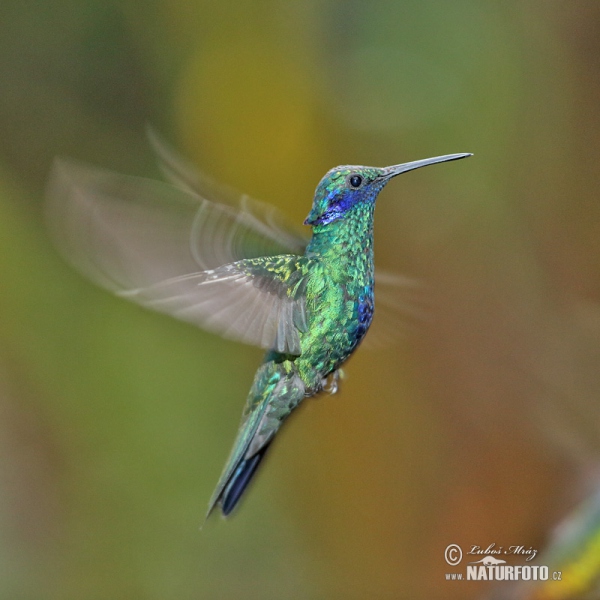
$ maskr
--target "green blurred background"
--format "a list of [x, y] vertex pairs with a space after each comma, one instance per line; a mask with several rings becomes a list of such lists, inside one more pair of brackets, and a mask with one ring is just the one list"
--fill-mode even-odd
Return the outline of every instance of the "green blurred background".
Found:
[[[370, 3], [334, 1], [76, 0], [2, 0], [0, 18], [0, 599], [399, 599], [476, 598], [487, 591], [485, 585], [444, 581], [446, 545], [522, 544], [542, 549], [554, 524], [584, 495], [599, 447], [600, 337], [600, 3], [592, 1], [390, 0]], [[386, 165], [452, 152], [474, 152], [474, 158], [401, 177], [381, 195], [376, 218], [377, 264], [422, 280], [427, 317], [394, 346], [358, 352], [349, 364], [341, 395], [309, 400], [285, 429], [240, 511], [228, 523], [213, 517], [199, 533], [206, 505], [232, 443], [246, 393], [262, 354], [116, 299], [86, 282], [60, 260], [47, 238], [43, 220], [44, 185], [54, 156], [65, 155], [124, 173], [160, 177], [143, 129], [149, 123], [216, 179], [274, 204], [299, 224], [308, 213], [315, 185], [326, 170], [340, 163]]]

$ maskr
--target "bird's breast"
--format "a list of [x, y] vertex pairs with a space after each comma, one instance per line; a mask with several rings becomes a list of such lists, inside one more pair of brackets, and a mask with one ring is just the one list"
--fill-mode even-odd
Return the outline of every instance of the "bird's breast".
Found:
[[336, 365], [348, 357], [365, 336], [372, 321], [374, 309], [373, 288], [370, 282], [360, 285], [355, 282], [343, 283], [331, 284], [328, 292], [321, 297], [321, 302], [315, 304], [310, 320], [310, 334], [312, 351], [319, 355], [325, 352]]

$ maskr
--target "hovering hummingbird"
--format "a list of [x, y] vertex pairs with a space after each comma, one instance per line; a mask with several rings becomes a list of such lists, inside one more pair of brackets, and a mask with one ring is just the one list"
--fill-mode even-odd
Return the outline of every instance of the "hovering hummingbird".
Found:
[[272, 208], [243, 196], [240, 208], [212, 201], [221, 196], [214, 185], [151, 133], [150, 137], [174, 186], [139, 178], [118, 175], [65, 160], [56, 160], [48, 190], [48, 220], [56, 242], [68, 260], [93, 281], [124, 297], [227, 337], [267, 349], [248, 395], [237, 437], [209, 505], [207, 517], [218, 504], [224, 516], [229, 515], [238, 503], [280, 427], [302, 400], [324, 391], [336, 392], [341, 366], [359, 346], [371, 324], [374, 311], [373, 215], [377, 196], [392, 177], [428, 165], [469, 157], [468, 153], [446, 155], [383, 168], [363, 166], [339, 166], [327, 172], [316, 188], [312, 208], [304, 224], [313, 228], [310, 241], [286, 225]]

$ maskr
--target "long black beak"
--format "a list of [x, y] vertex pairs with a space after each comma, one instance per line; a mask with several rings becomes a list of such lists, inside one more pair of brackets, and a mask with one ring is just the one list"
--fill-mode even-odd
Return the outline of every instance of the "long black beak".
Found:
[[472, 156], [472, 153], [459, 153], [457, 154], [452, 154], [429, 158], [396, 165], [384, 168], [382, 177], [388, 179], [409, 171], [437, 163], [446, 162], [460, 159]]

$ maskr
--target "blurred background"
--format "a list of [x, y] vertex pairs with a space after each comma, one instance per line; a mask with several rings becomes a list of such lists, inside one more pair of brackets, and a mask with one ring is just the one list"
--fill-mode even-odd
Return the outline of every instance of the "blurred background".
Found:
[[[435, 0], [213, 2], [204, 0], [53, 0], [4, 0], [0, 14], [0, 599], [24, 599], [434, 599], [515, 597], [510, 589], [483, 583], [446, 581], [444, 552], [448, 544], [547, 547], [555, 526], [597, 486], [600, 433], [600, 103], [600, 4], [592, 0], [555, 1]], [[204, 171], [240, 190], [276, 205], [298, 224], [307, 216], [318, 179], [332, 166], [349, 163], [382, 166], [446, 153], [474, 152], [474, 158], [413, 173], [396, 180], [379, 198], [375, 227], [377, 265], [422, 280], [427, 317], [392, 346], [358, 352], [348, 364], [340, 395], [307, 401], [283, 431], [240, 511], [227, 522], [214, 516], [199, 533], [206, 506], [234, 438], [245, 397], [262, 354], [122, 301], [86, 282], [60, 259], [48, 239], [43, 220], [44, 187], [54, 156], [65, 155], [124, 173], [160, 178], [144, 129], [150, 123]]]

